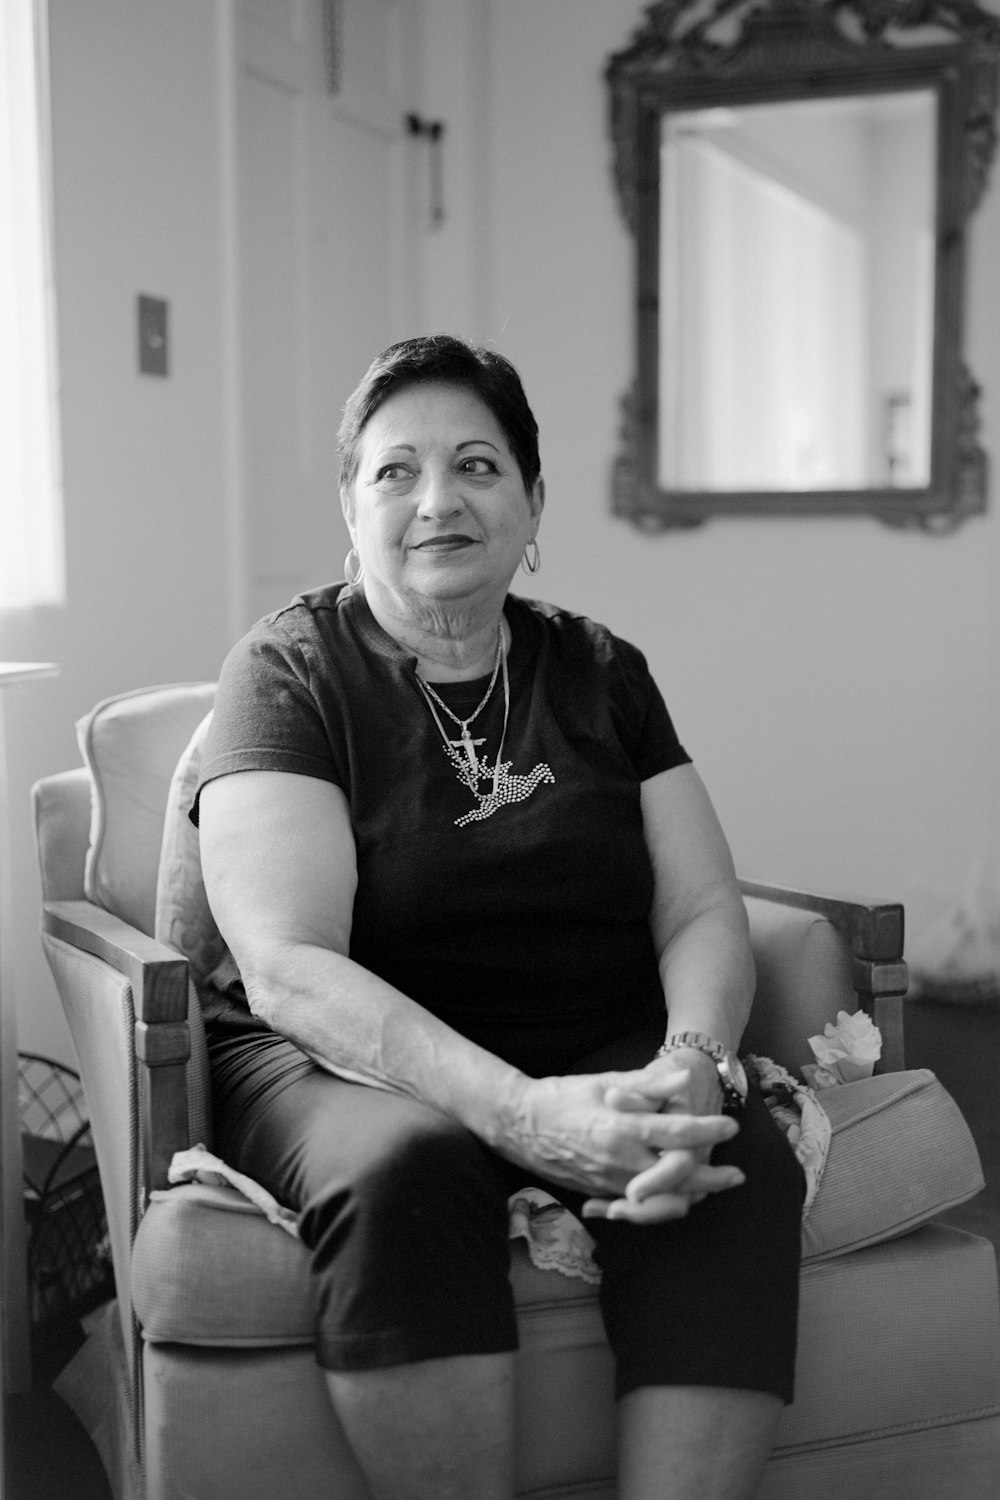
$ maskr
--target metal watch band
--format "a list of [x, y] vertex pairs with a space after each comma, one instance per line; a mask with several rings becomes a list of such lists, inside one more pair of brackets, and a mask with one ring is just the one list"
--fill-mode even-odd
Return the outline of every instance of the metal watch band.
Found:
[[668, 1035], [656, 1055], [664, 1055], [671, 1051], [686, 1047], [705, 1052], [718, 1063], [726, 1054], [728, 1049], [715, 1039], [704, 1033], [689, 1031]]

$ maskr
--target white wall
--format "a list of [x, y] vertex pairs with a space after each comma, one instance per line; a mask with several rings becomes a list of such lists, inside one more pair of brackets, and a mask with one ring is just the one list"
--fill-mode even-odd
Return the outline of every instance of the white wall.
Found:
[[[74, 720], [105, 695], [148, 683], [214, 677], [227, 640], [225, 573], [225, 494], [218, 58], [215, 5], [189, 0], [52, 0], [51, 23], [55, 224], [69, 596], [65, 607], [0, 615], [0, 659], [57, 661], [61, 676], [7, 694], [14, 921], [10, 940], [20, 1014], [19, 1045], [71, 1061], [72, 1051], [38, 940], [38, 892], [27, 791], [37, 777], [80, 763], [73, 732]], [[135, 300], [140, 291], [168, 298], [171, 307], [171, 374], [165, 379], [137, 374]]]
[[[709, 784], [743, 872], [789, 883], [893, 897], [910, 894], [919, 921], [923, 885], [954, 894], [978, 858], [1000, 855], [1000, 676], [999, 514], [996, 507], [947, 538], [891, 531], [868, 519], [715, 520], [694, 531], [645, 536], [609, 513], [609, 465], [616, 447], [619, 399], [631, 379], [631, 243], [612, 191], [602, 72], [606, 57], [626, 44], [645, 7], [626, 0], [494, 0], [489, 12], [490, 268], [482, 327], [519, 364], [540, 422], [549, 500], [540, 536], [543, 557], [538, 592], [604, 620], [646, 648], [687, 745]], [[985, 389], [981, 407], [985, 447], [1000, 465], [1000, 182], [995, 182], [972, 226], [968, 346], [970, 366]]]

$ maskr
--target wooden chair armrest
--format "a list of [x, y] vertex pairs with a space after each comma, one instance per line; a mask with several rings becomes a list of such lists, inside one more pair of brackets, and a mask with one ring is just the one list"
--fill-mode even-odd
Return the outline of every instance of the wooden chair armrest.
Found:
[[47, 932], [103, 960], [128, 979], [132, 987], [137, 1018], [149, 1024], [187, 1020], [188, 962], [174, 950], [154, 940], [121, 919], [86, 900], [48, 901], [43, 908], [43, 926]]
[[860, 1005], [882, 1032], [883, 1048], [877, 1071], [896, 1071], [905, 1067], [905, 1052], [902, 1003], [908, 987], [908, 969], [903, 957], [905, 926], [903, 904], [865, 902], [815, 894], [741, 878], [739, 884], [743, 895], [816, 913], [828, 919], [842, 935], [852, 956], [852, 981]]
[[51, 901], [43, 905], [42, 921], [45, 932], [102, 960], [130, 982], [134, 1011], [134, 1046], [139, 1080], [141, 1145], [147, 1189], [167, 1186], [167, 1169], [174, 1152], [189, 1146], [186, 1067], [191, 1049], [188, 1015], [189, 972], [187, 960], [112, 914], [86, 900]]

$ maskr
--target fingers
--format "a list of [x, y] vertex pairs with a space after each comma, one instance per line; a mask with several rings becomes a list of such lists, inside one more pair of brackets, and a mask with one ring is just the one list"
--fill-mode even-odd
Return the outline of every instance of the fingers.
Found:
[[716, 1167], [709, 1164], [700, 1164], [690, 1175], [686, 1181], [684, 1187], [689, 1196], [697, 1196], [699, 1201], [710, 1193], [722, 1191], [743, 1185], [747, 1178], [742, 1170], [734, 1166], [726, 1166]]
[[[697, 1167], [688, 1177], [683, 1190], [657, 1191], [652, 1181], [656, 1168], [640, 1175], [629, 1184], [624, 1197], [612, 1199], [592, 1198], [583, 1203], [581, 1211], [583, 1218], [601, 1218], [645, 1224], [675, 1220], [686, 1216], [692, 1207], [703, 1201], [711, 1193], [738, 1187], [745, 1181], [744, 1175], [736, 1168]], [[637, 1188], [642, 1179], [647, 1179], [645, 1185]]]
[[711, 1148], [736, 1136], [739, 1131], [739, 1124], [729, 1115], [657, 1114], [649, 1118], [645, 1128], [645, 1142], [651, 1148], [661, 1153], [679, 1149]]
[[616, 1077], [606, 1084], [604, 1099], [609, 1106], [627, 1111], [638, 1111], [644, 1107], [659, 1112], [700, 1114], [718, 1114], [722, 1104], [722, 1091], [717, 1072], [711, 1064], [709, 1072], [693, 1077], [690, 1069], [668, 1066], [664, 1058], [659, 1068], [652, 1067]]
[[679, 1219], [685, 1217], [692, 1207], [703, 1200], [705, 1194], [663, 1193], [645, 1198], [638, 1203], [627, 1198], [609, 1199], [590, 1199], [582, 1206], [581, 1213], [585, 1219], [602, 1218], [610, 1220], [622, 1220], [638, 1224], [650, 1224]]
[[602, 1218], [610, 1220], [624, 1220], [639, 1224], [660, 1222], [682, 1218], [689, 1212], [693, 1200], [682, 1194], [660, 1194], [637, 1203], [625, 1198], [587, 1200], [582, 1207], [581, 1212], [584, 1218]]
[[609, 1107], [628, 1112], [656, 1111], [666, 1102], [681, 1095], [689, 1079], [689, 1074], [681, 1069], [658, 1078], [645, 1093], [632, 1083], [632, 1075], [621, 1075], [621, 1079], [608, 1085], [605, 1090], [604, 1101]]
[[735, 1166], [715, 1166], [699, 1161], [687, 1152], [667, 1152], [654, 1164], [632, 1178], [625, 1190], [626, 1200], [636, 1203], [662, 1193], [681, 1193], [688, 1197], [697, 1195], [701, 1198], [710, 1193], [721, 1192], [741, 1185], [746, 1181], [743, 1172]]
[[667, 1079], [683, 1076], [684, 1086], [678, 1091], [675, 1086], [660, 1107], [666, 1110], [699, 1114], [714, 1114], [719, 1112], [723, 1095], [717, 1068], [712, 1059], [700, 1053], [694, 1053], [697, 1063], [682, 1063], [669, 1056], [654, 1060], [637, 1076], [632, 1079], [630, 1086], [635, 1091], [652, 1095], [657, 1093]]
[[[650, 1113], [651, 1099], [632, 1085], [633, 1075], [621, 1075], [605, 1086], [604, 1103], [630, 1118], [628, 1129], [637, 1131], [648, 1156], [645, 1163], [635, 1162], [623, 1193], [629, 1202], [638, 1202], [654, 1194], [682, 1192], [688, 1199], [696, 1192], [700, 1195], [738, 1185], [744, 1180], [735, 1168], [720, 1167], [705, 1171], [712, 1148], [738, 1134], [739, 1125], [731, 1116], [692, 1114], [686, 1109], [677, 1113]], [[662, 1100], [667, 1100], [685, 1088], [689, 1074], [679, 1070], [666, 1078], [656, 1080], [656, 1086]], [[622, 1192], [622, 1185], [616, 1184], [618, 1193]]]
[[648, 1069], [639, 1072], [609, 1075], [604, 1094], [604, 1102], [610, 1108], [632, 1114], [652, 1112], [657, 1120], [649, 1126], [647, 1142], [652, 1148], [662, 1151], [677, 1147], [713, 1146], [738, 1134], [739, 1126], [731, 1116], [716, 1113], [708, 1114], [662, 1114], [663, 1105], [682, 1098], [690, 1079], [689, 1072], [679, 1069], [658, 1074]]
[[[655, 1099], [634, 1081], [649, 1078], [649, 1072], [611, 1072], [601, 1075], [569, 1075], [531, 1081], [505, 1134], [503, 1154], [543, 1176], [601, 1198], [612, 1199], [625, 1195], [629, 1182], [658, 1163], [664, 1152], [691, 1152], [706, 1161], [714, 1146], [736, 1134], [739, 1126], [728, 1116], [704, 1112], [692, 1114], [680, 1099], [666, 1112], [661, 1112], [664, 1100], [672, 1100], [687, 1076], [680, 1069], [667, 1069], [654, 1080]], [[693, 1160], [672, 1173], [662, 1167], [655, 1179], [657, 1191], [674, 1192], [696, 1164]]]
[[626, 1112], [638, 1113], [655, 1109], [655, 1101], [637, 1091], [632, 1091], [613, 1084], [605, 1090], [604, 1101], [608, 1107]]
[[[640, 1070], [606, 1075], [607, 1082], [605, 1096], [606, 1103], [612, 1104], [612, 1095], [625, 1099], [646, 1101], [643, 1107], [657, 1109], [661, 1104], [681, 1095], [690, 1080], [690, 1071], [678, 1068], [655, 1068], [648, 1066]], [[627, 1109], [630, 1105], [616, 1104], [612, 1106]]]

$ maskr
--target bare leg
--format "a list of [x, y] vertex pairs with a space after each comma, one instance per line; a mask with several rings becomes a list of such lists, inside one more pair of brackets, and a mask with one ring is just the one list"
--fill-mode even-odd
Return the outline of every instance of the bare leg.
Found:
[[759, 1392], [702, 1386], [683, 1387], [643, 1387], [632, 1392], [621, 1401], [619, 1411], [620, 1452], [618, 1493], [621, 1500], [753, 1500], [774, 1440], [775, 1429], [784, 1404], [778, 1397]]
[[326, 1372], [328, 1389], [347, 1437], [376, 1500], [503, 1500], [513, 1497], [513, 1356], [505, 1354], [452, 1357], [359, 1372]]

